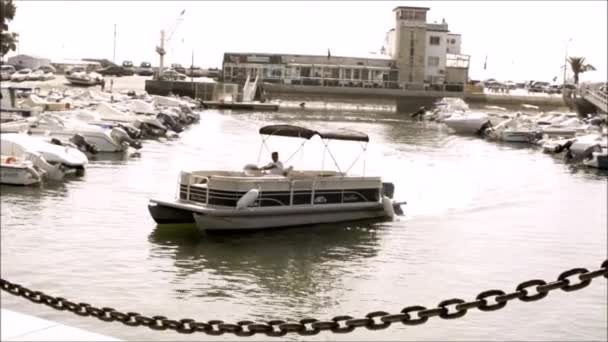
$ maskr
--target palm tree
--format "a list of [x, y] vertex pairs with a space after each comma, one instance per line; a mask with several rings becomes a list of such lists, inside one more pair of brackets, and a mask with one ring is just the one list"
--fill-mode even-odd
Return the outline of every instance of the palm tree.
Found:
[[579, 78], [579, 74], [589, 71], [595, 71], [596, 69], [590, 64], [585, 64], [585, 58], [583, 57], [570, 57], [568, 60], [569, 63], [572, 71], [574, 75], [574, 83], [578, 85]]

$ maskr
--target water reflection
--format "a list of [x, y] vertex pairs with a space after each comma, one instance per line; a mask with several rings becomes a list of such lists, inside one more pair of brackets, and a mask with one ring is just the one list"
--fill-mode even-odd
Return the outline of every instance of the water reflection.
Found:
[[382, 236], [379, 220], [368, 220], [354, 223], [323, 225], [239, 234], [203, 235], [192, 225], [158, 226], [149, 237], [149, 241], [153, 244], [150, 253], [153, 258], [175, 258], [173, 272], [177, 298], [198, 297], [208, 297], [241, 298], [244, 293], [249, 298], [265, 298], [272, 297], [271, 301], [303, 304], [314, 305], [325, 302], [324, 294], [336, 288], [340, 288], [343, 276], [357, 272], [364, 260], [377, 256]]
[[[36, 185], [26, 186], [0, 184], [0, 193], [2, 196], [2, 200], [13, 203], [18, 203], [20, 199], [29, 201], [34, 200], [41, 200], [43, 196], [58, 197], [67, 197], [68, 193], [68, 189], [66, 185], [66, 181], [55, 181], [47, 180], [44, 182]], [[67, 182], [77, 182], [83, 180], [77, 178], [67, 180]]]
[[106, 164], [119, 165], [126, 164], [126, 162], [132, 159], [136, 159], [141, 156], [140, 152], [125, 152], [117, 153], [105, 152], [101, 152], [94, 155], [88, 156], [89, 163], [94, 164], [102, 163]]

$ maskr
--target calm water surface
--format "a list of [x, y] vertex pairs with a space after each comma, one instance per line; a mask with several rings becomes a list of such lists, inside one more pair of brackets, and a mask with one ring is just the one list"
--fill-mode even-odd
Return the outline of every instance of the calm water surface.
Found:
[[[480, 291], [494, 288], [511, 291], [522, 281], [537, 278], [552, 281], [564, 270], [576, 267], [597, 268], [607, 255], [607, 174], [571, 166], [532, 148], [494, 143], [448, 134], [447, 129], [437, 124], [411, 121], [404, 116], [388, 113], [290, 111], [278, 113], [243, 113], [207, 111], [199, 124], [191, 127], [176, 141], [146, 142], [139, 158], [92, 160], [84, 177], [60, 184], [26, 188], [1, 186], [1, 274], [4, 279], [71, 300], [145, 314], [202, 320], [220, 319], [226, 321], [316, 318], [327, 319], [340, 314], [361, 317], [377, 309], [397, 314], [404, 306], [421, 305], [429, 307], [449, 298], [473, 299]], [[203, 236], [190, 226], [157, 227], [147, 212], [148, 198], [173, 198], [179, 171], [188, 168], [211, 169], [240, 169], [247, 163], [257, 163], [260, 146], [259, 127], [276, 122], [336, 128], [346, 127], [367, 132], [371, 139], [366, 158], [367, 175], [376, 174], [396, 183], [395, 199], [407, 201], [405, 216], [394, 222], [366, 222], [290, 229], [242, 235]], [[607, 283], [602, 277], [583, 290], [567, 293], [557, 290], [541, 301], [529, 303], [516, 301], [499, 311], [485, 313], [475, 310], [456, 320], [431, 319], [424, 325], [411, 327], [395, 324], [381, 331], [358, 330], [344, 335], [325, 333], [305, 339], [314, 340], [607, 340]], [[2, 306], [126, 340], [235, 340], [235, 335], [218, 336], [174, 334], [104, 322], [51, 309], [2, 292]], [[319, 141], [312, 140], [286, 164], [319, 168], [322, 157]], [[331, 142], [335, 158], [347, 168], [359, 153], [358, 143]], [[277, 142], [269, 141], [269, 149], [280, 151], [285, 161], [301, 142], [277, 137]], [[362, 172], [363, 165], [360, 159], [350, 172]], [[263, 149], [261, 163], [266, 163], [270, 153]], [[264, 335], [241, 340], [269, 340]], [[304, 339], [295, 334], [282, 339]], [[325, 166], [334, 164], [326, 155]]]

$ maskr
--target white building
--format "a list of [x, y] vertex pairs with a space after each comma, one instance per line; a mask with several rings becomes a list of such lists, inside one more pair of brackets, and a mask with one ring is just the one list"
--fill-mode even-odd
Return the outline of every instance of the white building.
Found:
[[435, 24], [427, 23], [426, 32], [426, 43], [425, 54], [426, 58], [425, 65], [425, 81], [434, 84], [444, 83], [446, 70], [446, 58], [448, 38], [448, 25], [444, 21], [440, 24]]
[[461, 54], [461, 36], [460, 34], [452, 33], [448, 33], [447, 38], [447, 53], [450, 54]]
[[14, 66], [19, 69], [22, 68], [28, 68], [34, 70], [38, 69], [42, 66], [47, 66], [51, 65], [51, 60], [49, 59], [31, 55], [22, 54], [7, 58], [7, 63]]
[[381, 54], [394, 58], [395, 38], [395, 29], [393, 28], [386, 33], [384, 42], [381, 50]]
[[[450, 77], [447, 77], [448, 68], [458, 69], [456, 73], [460, 76], [469, 73], [463, 73], [461, 69], [468, 69], [469, 56], [461, 56], [461, 35], [456, 33], [450, 33], [447, 22], [443, 19], [441, 23], [432, 23], [426, 22], [426, 12], [430, 8], [414, 7], [397, 7], [394, 11], [397, 16], [396, 27], [399, 31], [394, 28], [388, 31], [385, 36], [381, 53], [390, 57], [398, 62], [402, 82], [405, 74], [412, 74], [411, 81], [435, 84], [450, 83], [449, 78], [454, 80], [455, 69], [450, 73]], [[458, 60], [458, 63], [449, 63], [447, 59]], [[458, 83], [466, 82], [466, 78]], [[424, 41], [418, 37], [423, 36]], [[402, 51], [398, 51], [401, 47]], [[449, 57], [451, 55], [459, 55]]]

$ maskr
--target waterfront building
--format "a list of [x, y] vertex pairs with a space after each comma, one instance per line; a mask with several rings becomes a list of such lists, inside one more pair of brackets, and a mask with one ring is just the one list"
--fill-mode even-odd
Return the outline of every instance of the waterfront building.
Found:
[[433, 88], [439, 90], [450, 88], [461, 91], [468, 79], [469, 56], [461, 54], [461, 36], [455, 33], [451, 33], [445, 20], [440, 23], [427, 23], [427, 7], [398, 7], [393, 10], [395, 14], [395, 27], [388, 31], [385, 37], [383, 46], [379, 54], [355, 57], [332, 56], [330, 50], [326, 56], [310, 55], [259, 53], [224, 53], [222, 78], [226, 82], [245, 83], [248, 74], [252, 81], [260, 72], [260, 80], [264, 82], [297, 85], [384, 88], [423, 89]]
[[300, 85], [335, 86], [368, 87], [373, 88], [398, 88], [398, 71], [394, 62], [390, 57], [379, 55], [372, 55], [368, 57], [352, 57], [332, 56], [329, 52], [327, 56], [286, 54], [250, 53], [225, 53], [223, 63], [223, 78], [224, 82], [244, 83], [248, 74], [252, 81], [260, 72], [260, 79], [264, 82]]
[[427, 13], [430, 8], [422, 7], [409, 7], [401, 6], [394, 9], [395, 17], [395, 27], [387, 32], [384, 42], [383, 52], [387, 55], [396, 60], [400, 73], [400, 83], [425, 83], [431, 85], [466, 83], [468, 77], [469, 55], [461, 55], [461, 35], [450, 31], [444, 18], [441, 23], [427, 23]]
[[43, 66], [47, 66], [51, 65], [51, 60], [47, 58], [43, 58], [38, 56], [24, 54], [20, 54], [15, 56], [7, 58], [7, 64], [13, 65], [18, 69], [29, 68], [27, 69], [36, 70]]

